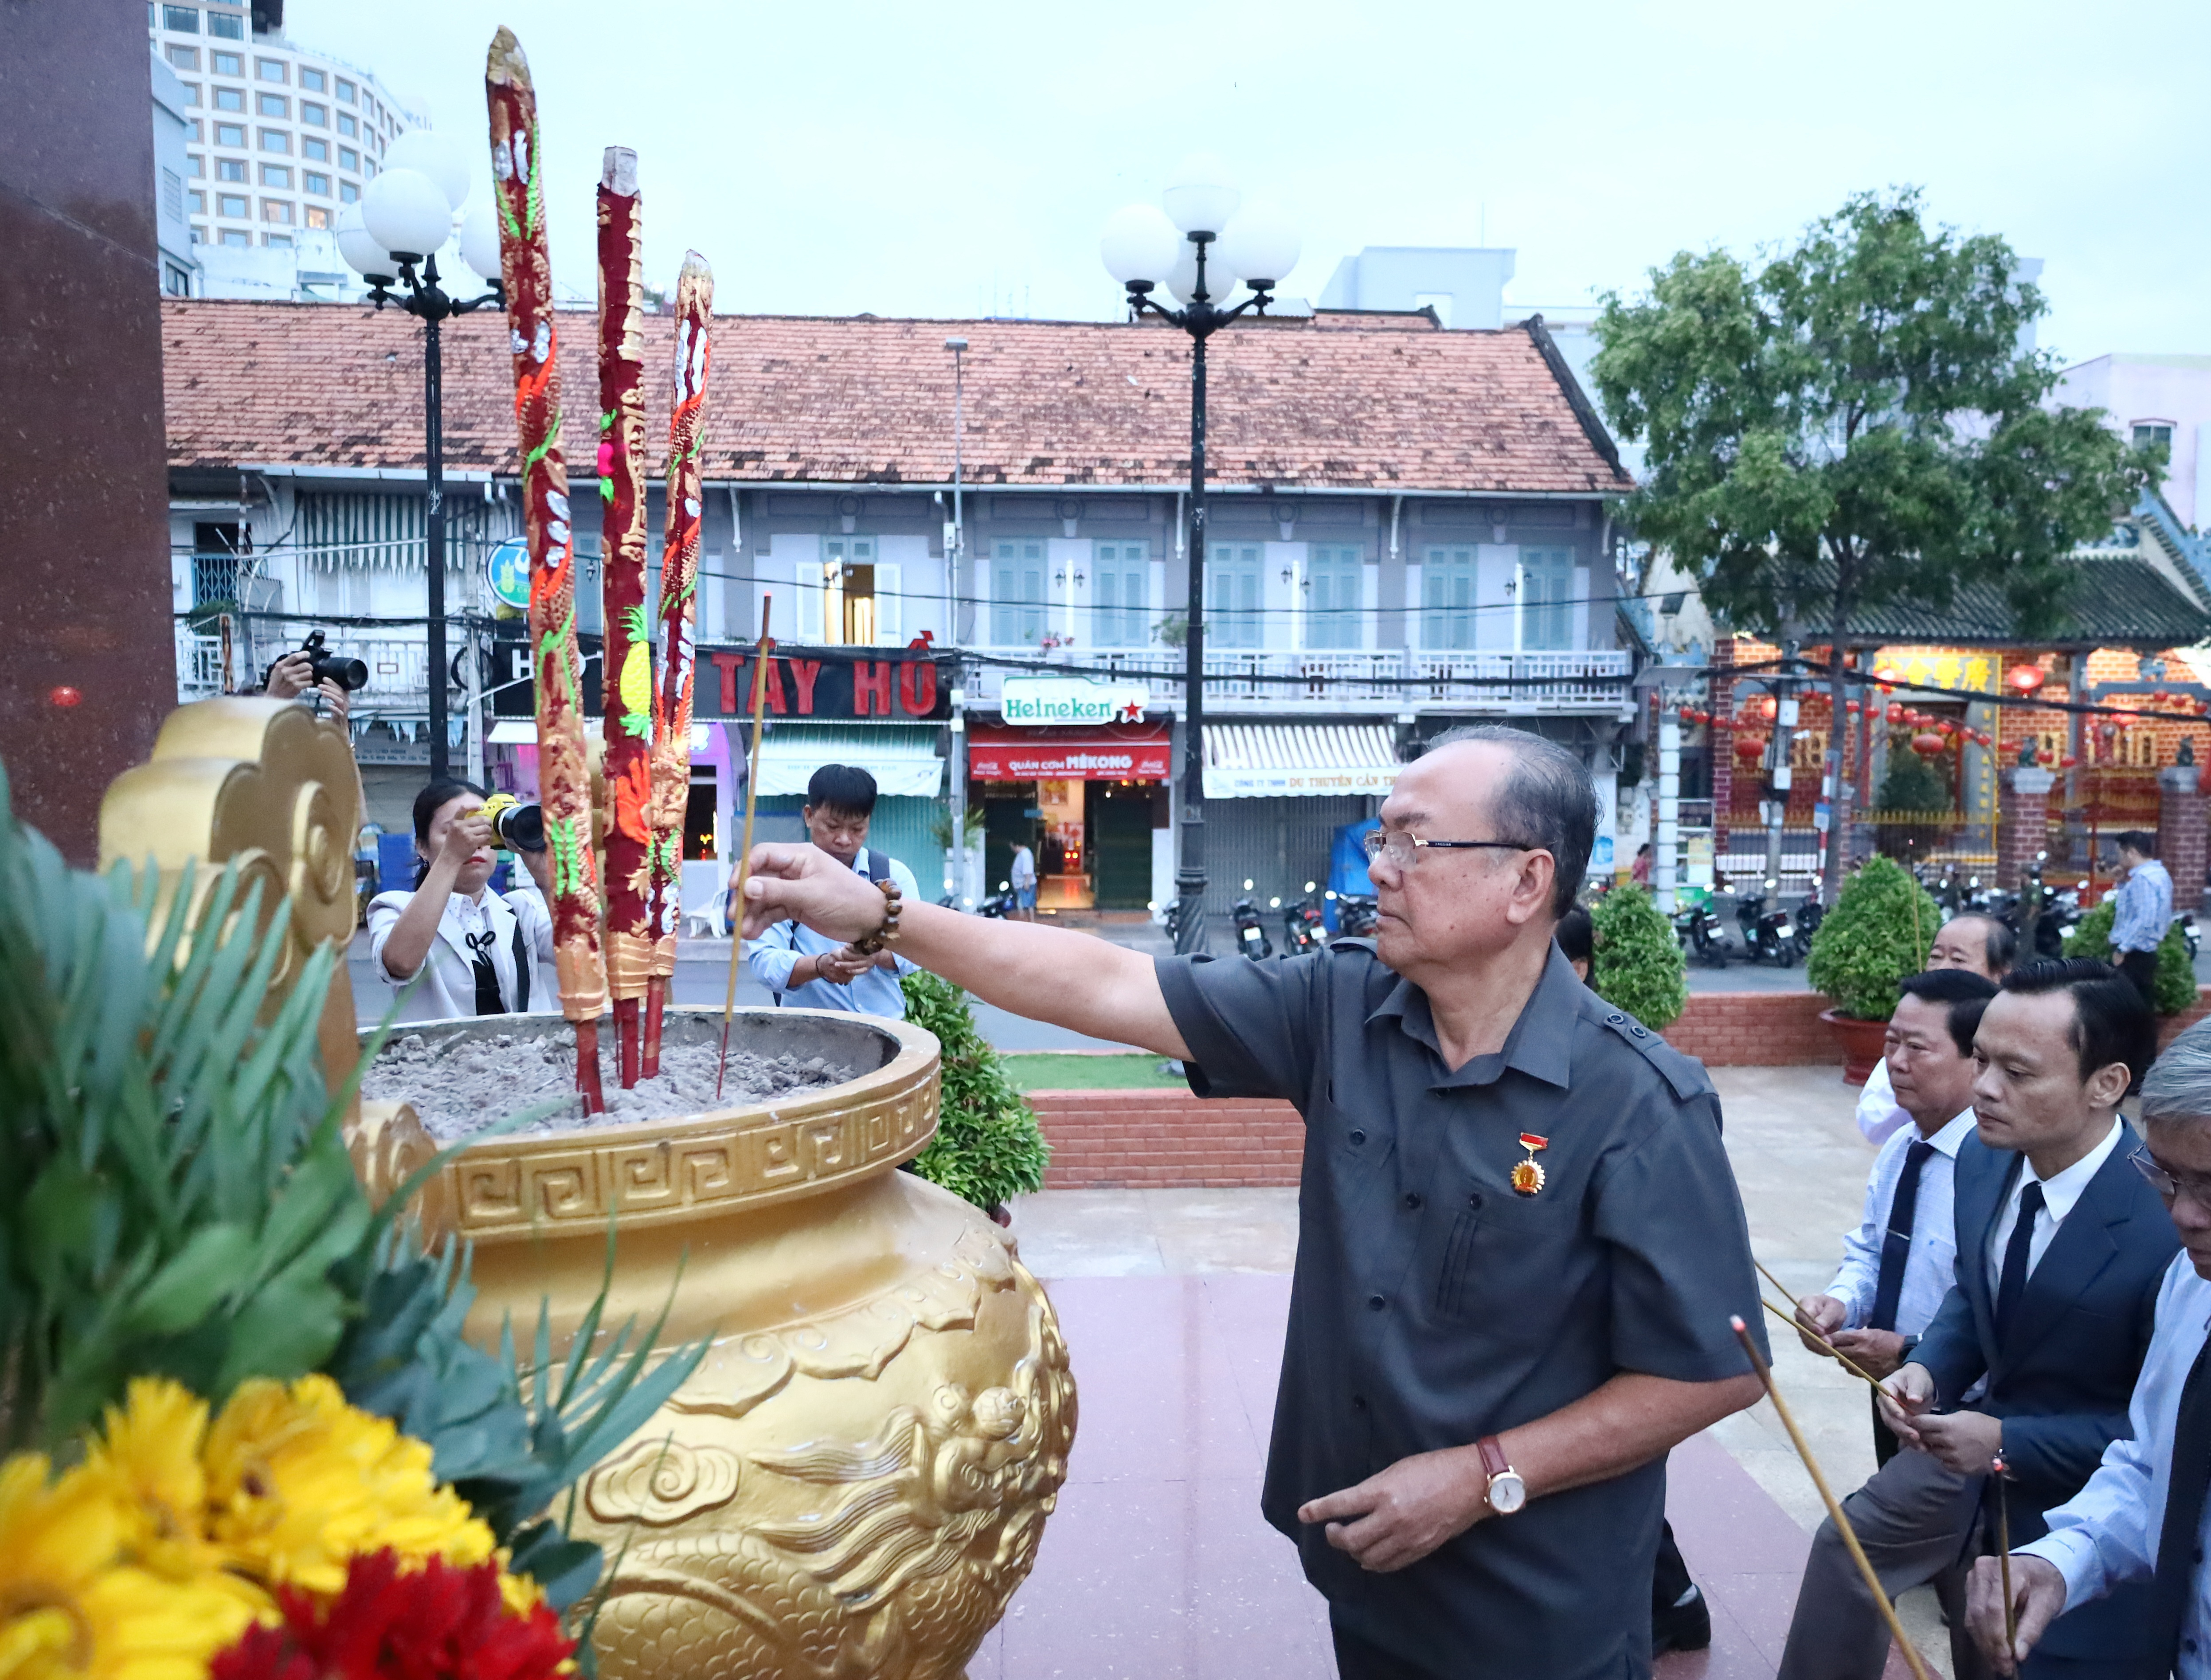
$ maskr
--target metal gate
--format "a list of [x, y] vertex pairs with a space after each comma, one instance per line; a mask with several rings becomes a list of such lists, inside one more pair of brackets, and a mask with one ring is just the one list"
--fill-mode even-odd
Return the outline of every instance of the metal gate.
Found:
[[1263, 912], [1270, 898], [1280, 896], [1287, 905], [1302, 895], [1306, 880], [1325, 885], [1334, 833], [1338, 827], [1366, 818], [1374, 802], [1363, 796], [1215, 799], [1204, 805], [1208, 910], [1223, 915], [1244, 892], [1243, 881], [1252, 879], [1251, 895]]

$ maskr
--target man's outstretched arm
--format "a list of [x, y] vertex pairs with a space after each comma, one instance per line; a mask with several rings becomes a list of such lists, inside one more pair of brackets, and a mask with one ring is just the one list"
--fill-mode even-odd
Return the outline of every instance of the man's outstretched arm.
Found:
[[[1167, 1009], [1151, 958], [1089, 935], [1040, 925], [968, 916], [936, 906], [906, 900], [901, 908], [899, 954], [1001, 1009], [1110, 1041], [1132, 1044], [1179, 1060], [1190, 1053]], [[874, 884], [813, 846], [761, 845], [753, 851], [743, 912], [743, 935], [752, 938], [779, 919], [794, 919], [827, 937], [846, 941], [865, 937], [882, 923], [883, 898]]]

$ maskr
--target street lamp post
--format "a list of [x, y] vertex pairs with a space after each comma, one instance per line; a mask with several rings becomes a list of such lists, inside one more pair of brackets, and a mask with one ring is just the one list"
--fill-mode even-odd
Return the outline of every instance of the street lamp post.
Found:
[[497, 228], [488, 198], [462, 216], [458, 231], [463, 264], [488, 281], [488, 291], [469, 299], [453, 296], [442, 288], [435, 254], [454, 235], [456, 213], [469, 195], [469, 173], [456, 151], [427, 130], [405, 133], [387, 149], [385, 167], [370, 185], [360, 205], [342, 214], [336, 235], [342, 257], [371, 283], [370, 298], [379, 310], [390, 302], [422, 320], [425, 329], [424, 385], [426, 479], [427, 648], [426, 666], [431, 780], [450, 777], [445, 571], [445, 515], [443, 502], [441, 326], [445, 319], [503, 301]]
[[[946, 545], [946, 640], [955, 647], [960, 645], [958, 620], [960, 600], [960, 577], [965, 549], [964, 504], [964, 456], [963, 355], [969, 344], [964, 337], [950, 337], [943, 345], [953, 355], [954, 369], [954, 467], [951, 539]], [[952, 878], [947, 884], [948, 897], [955, 907], [961, 906], [967, 874], [966, 840], [966, 782], [963, 685], [959, 679], [960, 664], [955, 664], [952, 694], [949, 752]]]
[[[1297, 263], [1300, 240], [1293, 225], [1272, 207], [1245, 204], [1218, 159], [1201, 153], [1184, 160], [1163, 195], [1165, 209], [1135, 204], [1115, 213], [1103, 231], [1099, 255], [1110, 274], [1124, 286], [1133, 320], [1150, 312], [1187, 332], [1191, 341], [1191, 443], [1184, 658], [1184, 755], [1176, 899], [1169, 915], [1176, 950], [1182, 954], [1202, 954], [1207, 946], [1205, 839], [1203, 816], [1204, 570], [1206, 539], [1207, 340], [1246, 312], [1263, 315], [1272, 289]], [[1224, 297], [1240, 280], [1251, 294], [1231, 308], [1215, 303], [1208, 280]], [[1179, 310], [1161, 306], [1151, 295], [1162, 282], [1184, 305]]]

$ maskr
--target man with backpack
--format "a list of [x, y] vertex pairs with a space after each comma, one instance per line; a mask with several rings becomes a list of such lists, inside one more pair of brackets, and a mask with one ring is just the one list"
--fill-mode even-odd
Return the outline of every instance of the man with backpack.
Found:
[[[759, 939], [746, 941], [745, 957], [754, 976], [784, 1005], [853, 1011], [902, 1019], [906, 1012], [900, 978], [916, 967], [888, 950], [866, 955], [788, 920], [769, 926]], [[811, 777], [803, 816], [812, 844], [872, 882], [893, 882], [908, 905], [920, 901], [917, 881], [906, 865], [866, 844], [878, 790], [871, 774], [857, 767], [833, 764], [822, 766]]]

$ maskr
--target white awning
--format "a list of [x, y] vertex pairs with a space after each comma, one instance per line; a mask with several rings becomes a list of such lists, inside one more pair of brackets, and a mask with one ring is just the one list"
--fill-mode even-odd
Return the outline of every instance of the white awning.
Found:
[[[773, 729], [762, 742], [758, 794], [762, 797], [805, 795], [813, 773], [825, 764], [845, 764], [865, 770], [875, 779], [879, 797], [939, 797], [945, 761], [936, 755], [936, 727], [893, 725], [845, 727], [784, 724]], [[742, 750], [732, 729], [732, 753]]]
[[1383, 724], [1311, 725], [1207, 724], [1204, 792], [1207, 798], [1387, 795], [1400, 771], [1392, 728]]

